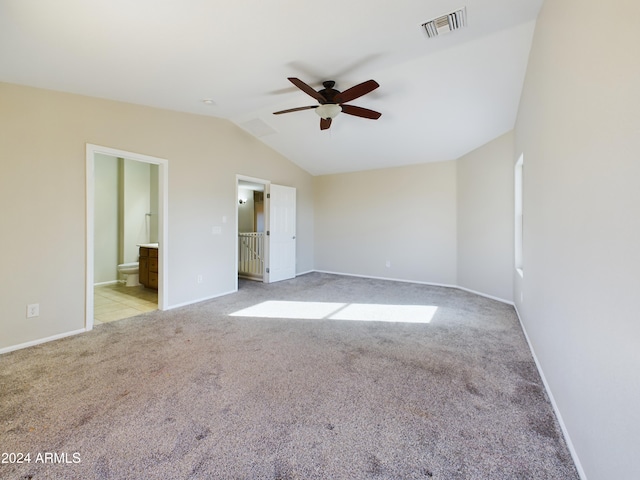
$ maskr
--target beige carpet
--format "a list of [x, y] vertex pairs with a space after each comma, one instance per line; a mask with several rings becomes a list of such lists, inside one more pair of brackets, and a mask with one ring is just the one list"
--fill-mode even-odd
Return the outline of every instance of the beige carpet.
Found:
[[272, 285], [241, 281], [239, 293], [168, 312], [151, 312], [125, 320], [101, 325], [92, 332], [0, 356], [0, 443], [3, 452], [30, 453], [31, 463], [0, 464], [0, 477], [14, 479], [450, 479], [578, 479], [575, 470], [512, 307], [454, 289], [313, 273]]

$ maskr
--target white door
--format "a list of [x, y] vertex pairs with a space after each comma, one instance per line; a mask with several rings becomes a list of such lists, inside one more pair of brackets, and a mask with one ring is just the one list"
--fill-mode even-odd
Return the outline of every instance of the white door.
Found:
[[296, 188], [271, 184], [267, 188], [268, 228], [268, 265], [266, 279], [268, 283], [294, 278], [296, 271]]

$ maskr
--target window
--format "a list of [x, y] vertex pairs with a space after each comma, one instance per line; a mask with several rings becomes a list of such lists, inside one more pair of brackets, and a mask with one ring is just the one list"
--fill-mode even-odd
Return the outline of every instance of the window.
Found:
[[515, 165], [515, 250], [515, 267], [519, 274], [523, 277], [523, 164], [524, 158], [522, 153]]

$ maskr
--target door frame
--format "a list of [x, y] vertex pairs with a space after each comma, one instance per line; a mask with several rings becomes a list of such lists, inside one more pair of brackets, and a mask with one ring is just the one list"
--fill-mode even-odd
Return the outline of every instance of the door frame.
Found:
[[158, 165], [158, 241], [160, 245], [158, 263], [158, 310], [164, 310], [168, 309], [168, 253], [169, 249], [168, 240], [168, 160], [122, 150], [91, 144], [86, 144], [86, 250], [85, 307], [85, 327], [87, 331], [92, 330], [94, 323], [94, 266], [95, 242], [94, 238], [95, 214], [95, 154], [101, 154], [128, 159], [151, 164]]

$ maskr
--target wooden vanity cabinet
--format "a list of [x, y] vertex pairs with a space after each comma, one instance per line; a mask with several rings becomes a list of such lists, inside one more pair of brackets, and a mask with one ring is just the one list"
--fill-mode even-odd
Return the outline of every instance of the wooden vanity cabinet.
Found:
[[140, 247], [139, 254], [139, 282], [143, 285], [148, 288], [158, 289], [158, 249], [156, 248]]

